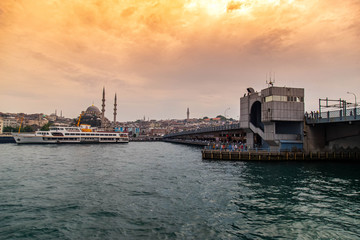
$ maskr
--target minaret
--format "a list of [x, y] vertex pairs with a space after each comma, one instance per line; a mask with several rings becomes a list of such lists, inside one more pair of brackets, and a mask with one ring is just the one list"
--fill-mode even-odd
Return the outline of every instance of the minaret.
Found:
[[189, 121], [190, 111], [189, 113], [189, 108], [187, 108], [187, 121]]
[[115, 92], [114, 106], [114, 124], [113, 122], [115, 128], [116, 125], [116, 121], [117, 109], [117, 96]]
[[104, 128], [105, 126], [105, 120], [104, 122], [105, 118], [105, 87], [103, 87], [103, 91], [102, 102], [102, 108], [101, 123], [101, 128]]

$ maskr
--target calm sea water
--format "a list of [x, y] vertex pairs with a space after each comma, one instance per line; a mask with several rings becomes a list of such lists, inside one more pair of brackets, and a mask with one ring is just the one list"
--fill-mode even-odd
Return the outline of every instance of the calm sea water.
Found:
[[26, 145], [4, 144], [0, 145], [0, 239], [360, 239], [360, 164], [341, 163], [235, 162], [202, 161], [199, 148], [158, 142], [156, 143], [131, 143], [124, 145]]

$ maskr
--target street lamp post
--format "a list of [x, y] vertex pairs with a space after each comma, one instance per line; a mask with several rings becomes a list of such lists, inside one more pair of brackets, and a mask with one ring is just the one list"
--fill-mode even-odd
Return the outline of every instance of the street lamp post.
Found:
[[347, 94], [351, 94], [354, 95], [355, 99], [355, 104], [354, 115], [356, 119], [357, 109], [357, 101], [356, 94], [352, 92], [347, 92]]

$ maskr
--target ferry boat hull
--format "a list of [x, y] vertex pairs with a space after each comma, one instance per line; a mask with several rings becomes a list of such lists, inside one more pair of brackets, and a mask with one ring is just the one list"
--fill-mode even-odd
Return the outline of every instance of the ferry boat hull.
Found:
[[13, 133], [12, 135], [16, 143], [21, 144], [55, 144], [66, 143], [68, 144], [75, 143], [79, 144], [84, 143], [128, 143], [129, 141], [128, 135], [126, 133], [108, 132], [82, 132], [80, 128], [69, 127], [67, 128], [54, 128], [49, 131], [38, 131], [34, 133], [30, 134], [26, 133]]
[[77, 144], [86, 143], [127, 143], [130, 141], [129, 140], [117, 138], [118, 139], [110, 139], [90, 138], [82, 137], [70, 139], [71, 138], [51, 137], [43, 137], [27, 134], [13, 134], [13, 137], [16, 143], [21, 144], [39, 144], [43, 143], [47, 144], [72, 143], [79, 143]]

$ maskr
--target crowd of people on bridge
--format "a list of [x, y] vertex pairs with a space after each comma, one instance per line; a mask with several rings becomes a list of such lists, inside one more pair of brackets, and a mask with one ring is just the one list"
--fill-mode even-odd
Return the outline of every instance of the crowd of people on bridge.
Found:
[[238, 142], [232, 142], [234, 143], [228, 142], [210, 142], [205, 148], [205, 149], [214, 150], [219, 150], [236, 151], [247, 151], [248, 149], [248, 147], [246, 143]]
[[305, 117], [308, 119], [316, 119], [321, 118], [321, 114], [320, 116], [319, 111], [311, 111], [310, 113], [306, 112], [305, 113]]

